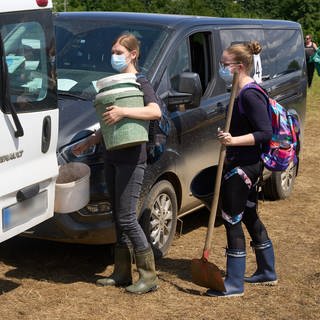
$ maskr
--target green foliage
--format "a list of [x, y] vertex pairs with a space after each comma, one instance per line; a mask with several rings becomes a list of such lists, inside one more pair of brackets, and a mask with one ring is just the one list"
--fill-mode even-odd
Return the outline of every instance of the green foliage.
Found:
[[53, 0], [54, 8], [55, 11], [72, 11], [114, 11], [137, 12], [146, 12], [210, 16], [223, 17], [231, 17], [277, 19], [292, 20], [300, 23], [305, 34], [310, 33], [313, 37], [314, 41], [320, 44], [320, 0], [314, 0], [238, 0], [239, 1], [230, 0], [134, 0]]
[[320, 42], [320, 0], [303, 0], [305, 1], [297, 0], [284, 0], [282, 4], [282, 14], [285, 19], [299, 22], [302, 26], [303, 30], [305, 34], [310, 34], [313, 36], [313, 40], [318, 43]]
[[246, 17], [259, 18], [281, 19], [295, 21], [301, 24], [304, 32], [312, 34], [315, 41], [320, 41], [320, 0], [281, 0], [283, 1], [275, 0], [242, 0], [238, 2], [241, 7], [243, 12], [246, 12]]

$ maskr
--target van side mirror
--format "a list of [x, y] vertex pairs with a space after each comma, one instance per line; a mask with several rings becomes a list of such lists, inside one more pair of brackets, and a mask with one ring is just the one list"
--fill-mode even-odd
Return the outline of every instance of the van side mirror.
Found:
[[182, 72], [177, 78], [177, 91], [171, 92], [168, 98], [168, 105], [175, 105], [184, 104], [186, 109], [191, 108], [197, 107], [200, 105], [200, 101], [202, 96], [202, 88], [200, 78], [197, 73], [189, 72]]

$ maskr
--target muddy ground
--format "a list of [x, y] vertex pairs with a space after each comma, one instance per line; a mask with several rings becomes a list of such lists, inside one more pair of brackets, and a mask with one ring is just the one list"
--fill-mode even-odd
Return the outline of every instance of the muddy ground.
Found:
[[[229, 299], [208, 298], [204, 295], [205, 289], [192, 283], [190, 271], [190, 260], [201, 256], [205, 236], [208, 213], [204, 210], [184, 218], [181, 236], [176, 238], [167, 256], [156, 263], [160, 280], [160, 289], [156, 292], [141, 296], [133, 296], [125, 293], [123, 289], [96, 287], [94, 283], [99, 276], [108, 274], [112, 271], [110, 248], [105, 246], [90, 246], [63, 244], [21, 238], [17, 237], [0, 244], [0, 316], [2, 320], [29, 319], [53, 320], [58, 319], [100, 320], [105, 319], [206, 319], [285, 320], [315, 320], [320, 318], [320, 221], [320, 189], [319, 182], [320, 144], [319, 140], [320, 104], [320, 78], [315, 75], [315, 82], [312, 89], [308, 91], [308, 105], [304, 147], [300, 170], [292, 196], [286, 200], [274, 202], [261, 202], [260, 213], [274, 243], [279, 284], [274, 287], [264, 287], [245, 285], [245, 296]], [[226, 239], [223, 227], [215, 228], [213, 247], [210, 259], [221, 268], [225, 268], [224, 248]], [[248, 249], [247, 260], [247, 274], [253, 272], [255, 268], [254, 254]], [[247, 243], [249, 248], [249, 240], [247, 236]]]

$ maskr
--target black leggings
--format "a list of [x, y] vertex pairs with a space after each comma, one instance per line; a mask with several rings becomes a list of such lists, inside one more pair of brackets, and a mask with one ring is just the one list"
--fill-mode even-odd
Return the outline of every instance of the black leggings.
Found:
[[260, 175], [261, 169], [261, 163], [257, 163], [252, 165], [239, 167], [235, 170], [232, 168], [228, 168], [225, 172], [221, 188], [221, 198], [223, 217], [227, 235], [228, 249], [240, 249], [245, 250], [245, 236], [242, 227], [241, 221], [244, 223], [249, 233], [251, 238], [254, 243], [263, 243], [269, 239], [266, 228], [261, 221], [257, 213], [258, 193], [256, 183]]
[[[264, 225], [261, 221], [255, 209], [247, 209], [247, 207], [243, 216], [242, 221], [245, 225], [249, 233], [253, 243], [258, 244], [263, 243], [269, 239], [266, 229]], [[233, 225], [226, 221], [225, 220], [224, 224], [226, 229], [227, 234], [227, 238], [228, 248], [233, 249], [240, 249], [245, 250], [245, 238], [241, 221]]]
[[307, 69], [308, 83], [308, 87], [311, 87], [312, 82], [314, 74], [315, 69], [315, 65], [314, 62], [308, 62], [307, 65]]

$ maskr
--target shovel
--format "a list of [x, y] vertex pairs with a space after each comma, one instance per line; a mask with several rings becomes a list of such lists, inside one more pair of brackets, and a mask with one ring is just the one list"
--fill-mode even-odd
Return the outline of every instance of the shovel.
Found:
[[[226, 147], [222, 144], [220, 148], [219, 160], [215, 183], [214, 194], [210, 212], [208, 226], [205, 243], [202, 256], [200, 259], [192, 259], [191, 264], [192, 281], [197, 285], [215, 290], [221, 292], [225, 291], [224, 283], [220, 269], [214, 264], [208, 261], [214, 229], [214, 224], [218, 205], [221, 181], [223, 168], [226, 152]], [[237, 71], [234, 72], [232, 87], [224, 131], [225, 132], [229, 131], [233, 108], [235, 98], [238, 85], [238, 80], [239, 76]]]

